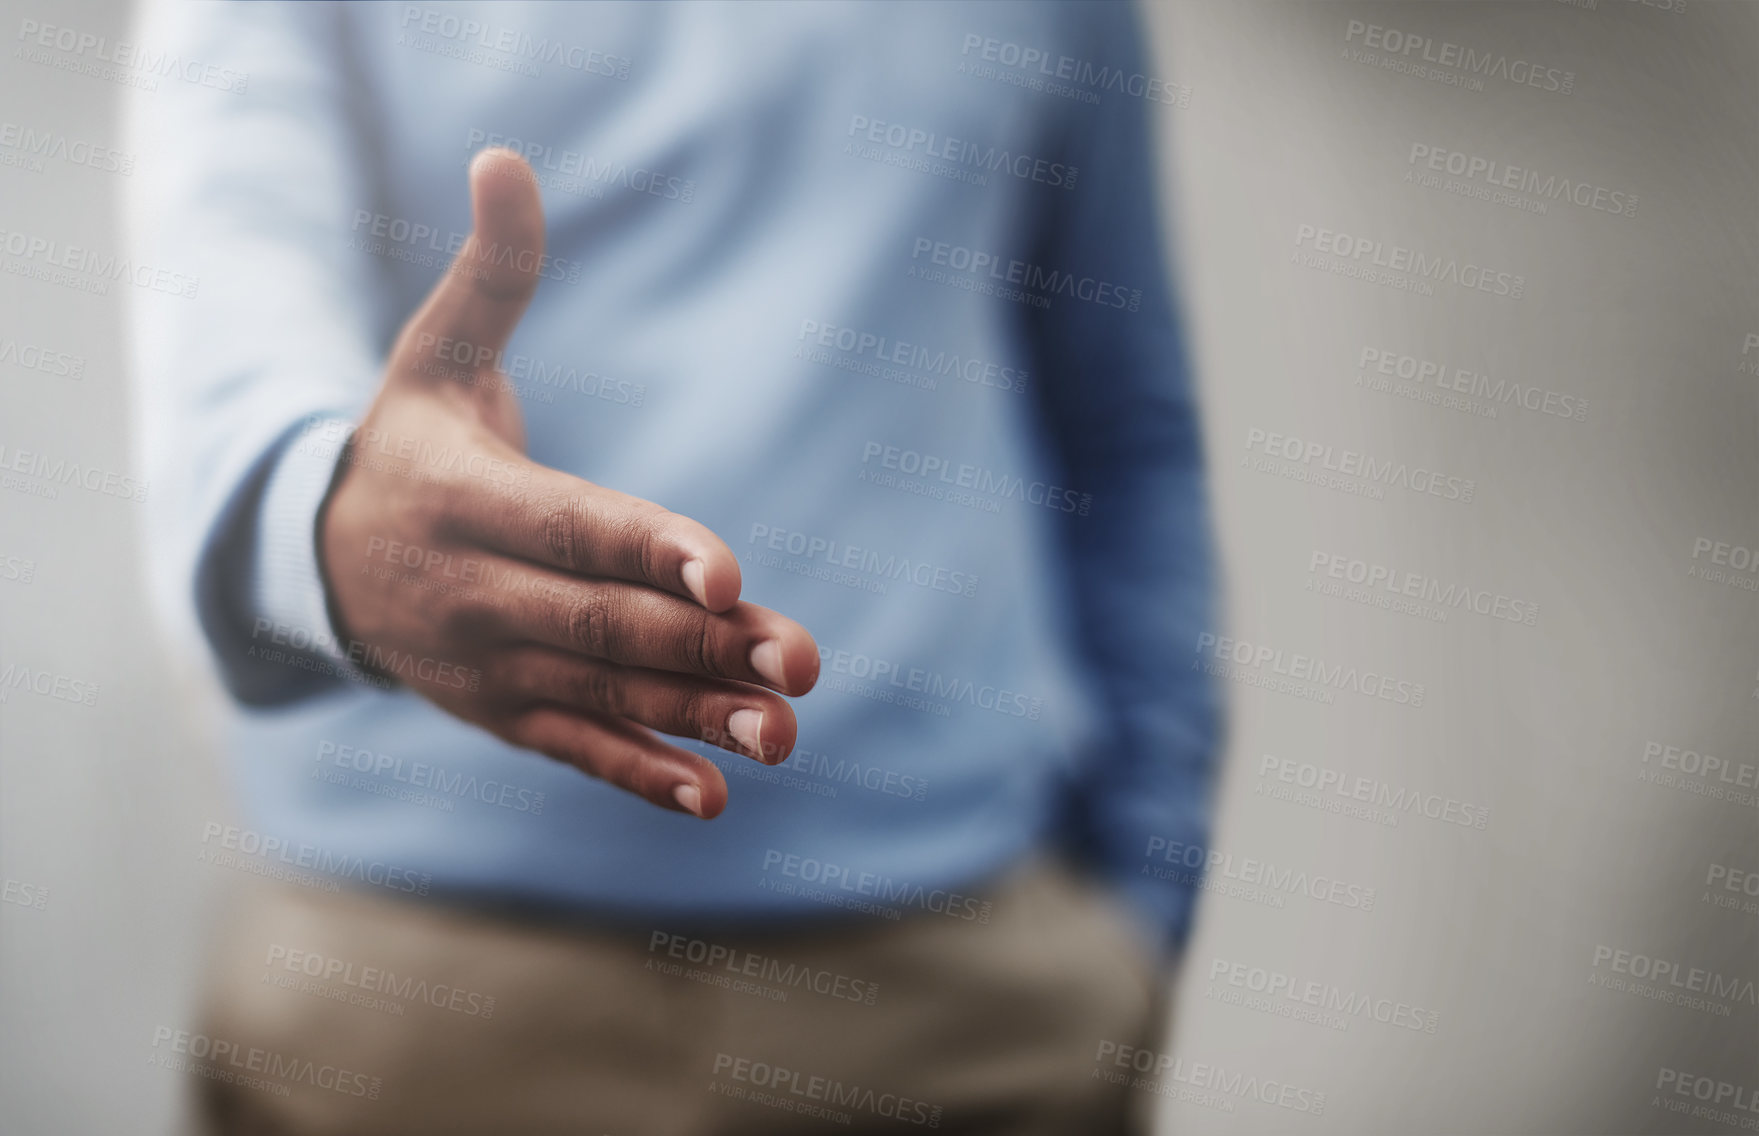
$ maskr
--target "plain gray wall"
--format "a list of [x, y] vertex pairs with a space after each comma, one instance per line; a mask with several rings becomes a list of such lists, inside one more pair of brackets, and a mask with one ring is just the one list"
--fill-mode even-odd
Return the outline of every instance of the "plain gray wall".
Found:
[[[1759, 979], [1759, 909], [1715, 907], [1705, 880], [1714, 866], [1759, 873], [1759, 809], [1641, 778], [1650, 741], [1758, 765], [1759, 615], [1750, 571], [1720, 583], [1693, 573], [1696, 540], [1759, 547], [1759, 348], [1741, 349], [1759, 329], [1759, 133], [1753, 61], [1759, 9], [1745, 3], [1315, 3], [1209, 0], [1156, 7], [1151, 18], [1162, 72], [1189, 95], [1165, 115], [1168, 200], [1200, 367], [1230, 603], [1226, 633], [1246, 643], [1370, 670], [1425, 688], [1417, 709], [1346, 691], [1328, 703], [1230, 681], [1233, 721], [1213, 844], [1236, 876], [1263, 862], [1374, 891], [1371, 911], [1215, 876], [1180, 978], [1176, 1032], [1162, 1050], [1179, 1061], [1165, 1128], [1179, 1133], [1724, 1132], [1736, 1127], [1657, 1106], [1657, 1073], [1670, 1068], [1759, 1091], [1759, 1007], [1737, 999], [1725, 1017], [1595, 984], [1597, 946]], [[205, 927], [224, 883], [196, 859], [201, 825], [228, 809], [210, 738], [215, 696], [199, 672], [158, 646], [138, 573], [138, 505], [66, 488], [55, 501], [0, 488], [0, 662], [98, 685], [92, 707], [8, 689], [0, 714], [0, 954], [0, 1127], [23, 1134], [179, 1132], [182, 1076], [148, 1065], [154, 1029], [187, 1021]], [[97, 296], [0, 273], [0, 444], [129, 472], [118, 288]], [[0, 229], [119, 251], [113, 201], [124, 176], [49, 158], [37, 168], [0, 146]], [[0, 67], [0, 121], [97, 146], [119, 146], [116, 85], [20, 59], [9, 46]], [[1523, 276], [1520, 300], [1440, 283], [1423, 296], [1297, 261], [1303, 224]], [[1539, 605], [1534, 627], [1453, 609], [1444, 623], [1309, 590], [1316, 551]], [[1631, 217], [1552, 200], [1543, 214], [1406, 180], [1415, 143], [1638, 196]], [[1253, 429], [1471, 479], [1470, 504], [1389, 487], [1377, 501], [1257, 468]], [[1267, 796], [1266, 756], [1485, 809], [1483, 830], [1404, 814], [1396, 827]], [[1357, 385], [1363, 349], [1385, 349], [1588, 402], [1584, 421], [1503, 405], [1492, 419], [1418, 400], [1432, 384]], [[1488, 76], [1477, 90], [1364, 62], [1355, 21], [1573, 74], [1568, 94]], [[1251, 1008], [1216, 960], [1435, 1012], [1433, 1035], [1352, 1016], [1341, 1030]], [[9, 41], [27, 18], [120, 37], [128, 20], [122, 2], [27, 0], [6, 18]], [[78, 380], [19, 365], [21, 346], [84, 358]]]
[[[1234, 634], [1244, 641], [1384, 671], [1427, 688], [1420, 710], [1344, 693], [1330, 706], [1240, 685], [1214, 847], [1223, 853], [1309, 867], [1377, 891], [1372, 912], [1294, 897], [1281, 909], [1210, 891], [1182, 979], [1175, 1053], [1328, 1094], [1323, 1117], [1241, 1100], [1232, 1114], [1192, 1102], [1172, 1105], [1169, 1132], [1687, 1133], [1737, 1129], [1653, 1106], [1662, 1067], [1759, 1090], [1759, 1010], [1747, 995], [1722, 1016], [1590, 984], [1601, 945], [1752, 980], [1759, 977], [1759, 907], [1727, 910], [1704, 901], [1710, 865], [1759, 869], [1759, 795], [1742, 805], [1637, 780], [1651, 740], [1759, 766], [1759, 604], [1750, 570], [1743, 588], [1692, 576], [1694, 540], [1759, 546], [1759, 349], [1741, 351], [1759, 324], [1758, 6], [1691, 2], [1680, 8], [1603, 0], [1588, 8], [1556, 3], [1188, 3], [1157, 10], [1165, 67], [1192, 89], [1188, 108], [1168, 116], [1168, 168], [1199, 355]], [[1394, 829], [1257, 795], [1265, 754], [1472, 802], [1489, 810], [1484, 831], [1407, 817]], [[1470, 505], [1390, 488], [1379, 502], [1241, 467], [1253, 427], [1475, 480]], [[1427, 296], [1291, 262], [1303, 223], [1524, 276], [1521, 300], [1440, 284]], [[1538, 604], [1533, 628], [1455, 610], [1444, 624], [1305, 590], [1316, 550]], [[1219, 957], [1437, 1011], [1434, 1035], [1352, 1019], [1343, 1032], [1209, 998], [1237, 988], [1208, 976]], [[1414, 143], [1570, 179], [1639, 199], [1630, 217], [1549, 200], [1545, 214], [1406, 181]], [[1407, 397], [1434, 385], [1390, 379], [1397, 392], [1356, 385], [1363, 348], [1385, 349], [1588, 401], [1584, 422], [1503, 404], [1494, 420]], [[1568, 94], [1487, 77], [1478, 91], [1357, 61], [1351, 21], [1394, 30], [1575, 75]]]
[[[210, 695], [159, 646], [140, 575], [138, 503], [64, 487], [54, 501], [0, 487], [0, 667], [21, 665], [99, 686], [92, 707], [8, 689], [0, 706], [0, 873], [21, 897], [48, 890], [42, 909], [0, 902], [0, 1129], [25, 1136], [181, 1132], [177, 1109], [185, 1087], [177, 1074], [148, 1065], [155, 1029], [187, 1020], [214, 878], [194, 861], [202, 823], [227, 814], [214, 748], [202, 740]], [[8, 451], [28, 450], [118, 473], [132, 471], [121, 326], [123, 285], [99, 296], [14, 275], [21, 258], [0, 252], [0, 423], [0, 441]], [[25, 19], [125, 40], [129, 11], [120, 0], [35, 0], [7, 5], [0, 70], [0, 124], [57, 135], [69, 153], [120, 147], [120, 89], [110, 82], [33, 63], [14, 54]], [[124, 247], [114, 214], [124, 175], [51, 157], [30, 165], [0, 164], [0, 228], [117, 255]], [[82, 377], [69, 379], [17, 364], [19, 346], [84, 358]], [[9, 557], [34, 563], [31, 581], [8, 578]], [[18, 149], [0, 145], [0, 162], [18, 158]]]

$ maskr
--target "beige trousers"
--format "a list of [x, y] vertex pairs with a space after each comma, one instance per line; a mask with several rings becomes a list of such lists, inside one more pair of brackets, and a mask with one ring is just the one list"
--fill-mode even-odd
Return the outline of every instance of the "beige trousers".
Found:
[[1164, 1028], [1164, 982], [1114, 901], [1055, 865], [1035, 862], [990, 887], [988, 922], [920, 911], [893, 922], [869, 915], [832, 927], [728, 933], [661, 925], [635, 930], [582, 929], [351, 892], [324, 894], [279, 884], [252, 889], [231, 906], [216, 948], [201, 1016], [191, 1030], [158, 1046], [169, 1063], [191, 1074], [201, 1119], [215, 1136], [506, 1134], [510, 1136], [686, 1136], [812, 1133], [1106, 1134], [1143, 1132], [1152, 1098], [1098, 1076], [1100, 1044], [1157, 1046]]

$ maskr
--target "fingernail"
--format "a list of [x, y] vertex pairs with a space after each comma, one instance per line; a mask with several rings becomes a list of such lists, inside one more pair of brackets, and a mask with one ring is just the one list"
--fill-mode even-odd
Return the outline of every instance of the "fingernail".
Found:
[[735, 711], [729, 718], [727, 725], [728, 732], [743, 746], [752, 753], [762, 755], [761, 729], [763, 721], [763, 713], [755, 709], [746, 708]]
[[691, 559], [684, 564], [681, 571], [682, 580], [687, 589], [700, 604], [707, 606], [704, 562], [699, 559]]
[[672, 795], [677, 804], [692, 814], [701, 817], [701, 792], [695, 785], [687, 783], [680, 783], [674, 787]]
[[750, 663], [754, 670], [771, 684], [779, 688], [785, 687], [785, 677], [783, 672], [781, 647], [777, 640], [769, 639], [758, 643], [750, 652]]

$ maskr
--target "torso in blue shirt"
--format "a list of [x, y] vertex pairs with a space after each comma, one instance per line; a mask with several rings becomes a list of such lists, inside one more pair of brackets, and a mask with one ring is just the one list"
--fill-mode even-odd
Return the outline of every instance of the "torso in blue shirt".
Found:
[[1093, 716], [1063, 631], [1052, 530], [1083, 510], [1082, 485], [1061, 485], [1035, 439], [1037, 370], [1022, 329], [1031, 304], [1018, 298], [1040, 205], [1082, 176], [1065, 158], [1074, 97], [1023, 86], [1059, 80], [1016, 62], [1024, 48], [1096, 63], [1067, 26], [1082, 14], [1037, 7], [762, 5], [419, 6], [350, 7], [343, 56], [357, 87], [348, 107], [381, 188], [337, 235], [381, 267], [384, 344], [428, 290], [469, 224], [464, 167], [475, 150], [498, 143], [526, 152], [542, 183], [549, 257], [539, 294], [501, 362], [520, 393], [533, 459], [700, 519], [740, 556], [745, 598], [799, 619], [825, 649], [819, 688], [798, 701], [799, 750], [775, 770], [699, 744], [728, 774], [730, 806], [710, 824], [663, 811], [459, 722], [412, 695], [361, 689], [242, 720], [236, 758], [253, 828], [306, 848], [335, 874], [428, 880], [428, 892], [503, 896], [596, 914], [808, 915], [834, 912], [808, 886], [908, 909], [936, 890], [972, 885], [1043, 841]]

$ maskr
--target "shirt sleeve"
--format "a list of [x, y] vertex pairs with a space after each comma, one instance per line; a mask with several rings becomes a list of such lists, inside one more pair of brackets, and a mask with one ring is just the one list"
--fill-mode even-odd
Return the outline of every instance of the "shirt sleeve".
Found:
[[146, 541], [154, 603], [177, 639], [203, 642], [229, 692], [247, 705], [279, 705], [334, 689], [350, 672], [331, 627], [315, 553], [315, 519], [348, 432], [377, 388], [381, 351], [374, 258], [349, 244], [350, 218], [371, 207], [373, 187], [359, 123], [351, 121], [350, 64], [340, 5], [188, 4], [148, 0], [134, 30], [141, 47], [188, 61], [148, 90], [132, 92], [126, 115], [129, 146], [142, 157], [124, 196], [129, 255], [139, 264], [173, 266], [195, 280], [187, 295], [133, 289], [128, 327], [138, 451], [150, 484]]
[[1028, 314], [1044, 431], [1067, 484], [1092, 494], [1090, 515], [1066, 518], [1061, 531], [1062, 570], [1073, 626], [1105, 728], [1071, 790], [1066, 834], [1077, 855], [1124, 894], [1167, 952], [1180, 947], [1188, 934], [1200, 873], [1158, 855], [1170, 845], [1204, 846], [1221, 718], [1213, 685], [1193, 663], [1196, 637], [1211, 625], [1214, 575], [1199, 414], [1156, 204], [1152, 113], [1175, 99], [1181, 89], [1163, 84], [1143, 56], [1137, 16], [1127, 3], [1077, 4], [1084, 29], [1080, 51], [1107, 78], [1098, 104], [1076, 104], [1067, 112], [1062, 145], [1079, 167], [1074, 189], [1046, 192], [1038, 226], [1036, 264], [1079, 279], [1081, 287]]

